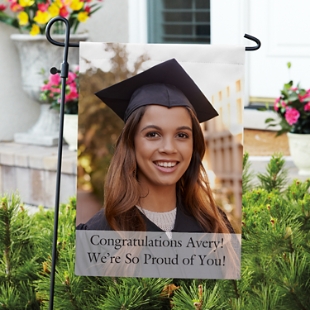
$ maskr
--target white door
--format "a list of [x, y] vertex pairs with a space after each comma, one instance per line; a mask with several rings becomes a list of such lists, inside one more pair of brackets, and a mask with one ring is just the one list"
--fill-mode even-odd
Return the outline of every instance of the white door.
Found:
[[[301, 86], [306, 88], [310, 88], [310, 22], [309, 18], [310, 0], [253, 0], [248, 2], [248, 28], [251, 33], [261, 39], [262, 46], [260, 50], [249, 56], [249, 93], [251, 97], [279, 97], [279, 91], [285, 83], [292, 79], [296, 83], [300, 82]], [[292, 67], [289, 72], [286, 66], [287, 62], [292, 62]]]
[[[261, 40], [261, 48], [257, 51], [246, 53], [245, 96], [245, 105], [255, 102], [271, 101], [280, 95], [280, 90], [285, 82], [292, 80], [305, 88], [310, 88], [310, 23], [309, 16], [310, 0], [220, 0], [211, 0], [211, 44], [243, 44], [247, 46], [256, 45], [243, 38], [245, 32]], [[244, 116], [244, 127], [249, 128], [267, 128], [263, 121], [270, 116], [275, 116], [273, 112], [265, 113], [246, 110]], [[286, 66], [287, 62], [292, 62], [292, 67], [289, 72]]]

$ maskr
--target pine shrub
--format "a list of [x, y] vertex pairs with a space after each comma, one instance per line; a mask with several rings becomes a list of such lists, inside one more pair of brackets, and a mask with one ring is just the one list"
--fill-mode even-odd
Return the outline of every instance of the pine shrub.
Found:
[[[255, 310], [260, 309], [281, 310], [310, 309], [310, 180], [304, 181], [295, 180], [287, 186], [284, 168], [284, 162], [281, 155], [273, 155], [265, 173], [257, 176], [260, 181], [258, 185], [252, 186], [249, 171], [250, 167], [245, 157], [244, 163], [247, 167], [247, 176], [243, 196], [242, 243], [242, 257], [241, 280], [163, 279], [136, 278], [83, 277], [74, 275], [75, 253], [75, 225], [76, 203], [74, 198], [60, 207], [58, 234], [57, 261], [55, 285], [54, 309], [91, 309], [125, 310], [134, 309], [169, 309], [178, 310], [182, 309], [205, 310], [210, 309]], [[9, 196], [4, 194], [0, 199], [0, 248], [2, 255], [0, 261], [0, 308], [13, 310], [24, 309], [48, 309], [50, 282], [51, 252], [54, 211], [41, 209], [33, 215], [28, 215], [17, 194]]]

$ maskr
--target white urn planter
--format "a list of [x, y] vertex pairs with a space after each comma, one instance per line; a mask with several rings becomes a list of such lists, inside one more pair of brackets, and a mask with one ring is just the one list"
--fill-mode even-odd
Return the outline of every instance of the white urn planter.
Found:
[[309, 175], [310, 177], [310, 134], [299, 134], [287, 133], [289, 144], [290, 149], [290, 153], [292, 157], [292, 159], [298, 170], [299, 175]]
[[[31, 129], [26, 133], [16, 133], [14, 136], [14, 141], [20, 143], [25, 143], [30, 144], [50, 146], [58, 144], [59, 136], [59, 122], [60, 120], [58, 111], [50, 109], [50, 103], [40, 103], [40, 113], [39, 117], [37, 121]], [[30, 142], [29, 139], [33, 139]]]
[[[64, 48], [53, 45], [48, 41], [44, 35], [33, 36], [25, 34], [11, 34], [11, 39], [15, 44], [19, 53], [21, 69], [22, 85], [24, 91], [34, 100], [41, 104], [39, 96], [40, 88], [43, 84], [43, 82], [49, 75], [50, 68], [55, 67], [60, 69], [60, 65], [63, 61], [63, 54]], [[41, 113], [37, 122], [31, 129], [24, 133], [18, 133], [14, 135], [14, 142], [50, 146], [58, 144], [58, 135], [59, 129], [55, 130], [55, 123], [51, 123], [51, 114], [46, 109], [41, 107]], [[68, 61], [70, 67], [79, 63], [79, 48], [69, 48]], [[86, 34], [70, 35], [70, 42], [87, 41], [88, 35]], [[64, 35], [52, 35], [52, 38], [57, 41], [64, 41]], [[48, 128], [47, 124], [51, 124], [51, 128]], [[41, 73], [45, 70], [45, 75]]]
[[78, 146], [78, 115], [68, 114], [64, 114], [64, 128], [63, 135], [64, 139], [67, 143], [69, 146], [69, 150], [74, 151], [76, 151]]

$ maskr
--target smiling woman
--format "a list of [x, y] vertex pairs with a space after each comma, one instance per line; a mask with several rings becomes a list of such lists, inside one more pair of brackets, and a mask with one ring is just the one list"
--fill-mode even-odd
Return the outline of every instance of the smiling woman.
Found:
[[[139, 124], [134, 140], [136, 161], [139, 168], [139, 181], [142, 192], [145, 192], [140, 200], [140, 205], [146, 210], [164, 212], [175, 208], [175, 204], [167, 205], [167, 194], [174, 194], [177, 181], [180, 179], [187, 169], [191, 160], [193, 148], [193, 143], [191, 119], [187, 110], [183, 107], [175, 107], [170, 109], [166, 107], [157, 105], [150, 105], [146, 107], [145, 112]], [[157, 201], [144, 202], [151, 199], [152, 194], [159, 192], [165, 190], [166, 195], [162, 196], [166, 199], [161, 204]], [[175, 194], [171, 196], [175, 201]], [[159, 203], [156, 207], [155, 203]]]
[[150, 231], [185, 232], [234, 233], [225, 214], [216, 205], [202, 162], [205, 151], [205, 143], [199, 122], [203, 122], [215, 117], [217, 113], [202, 92], [175, 59], [171, 59], [124, 81], [98, 92], [96, 95], [104, 102], [120, 117], [125, 121], [125, 125], [116, 145], [115, 153], [110, 165], [105, 184], [105, 195], [104, 208], [86, 223], [78, 225], [77, 229], [84, 230]]

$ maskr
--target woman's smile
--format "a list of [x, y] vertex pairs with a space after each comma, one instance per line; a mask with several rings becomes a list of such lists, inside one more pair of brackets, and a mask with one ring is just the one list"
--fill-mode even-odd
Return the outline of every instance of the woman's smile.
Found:
[[145, 185], [149, 188], [153, 186], [175, 186], [189, 166], [191, 160], [193, 147], [192, 124], [190, 116], [186, 108], [182, 107], [177, 107], [169, 108], [158, 105], [149, 105], [146, 110], [140, 122], [135, 137], [135, 152], [138, 169], [138, 179], [140, 184]]
[[178, 162], [174, 161], [168, 161], [170, 162], [164, 161], [155, 161], [154, 163], [159, 171], [163, 172], [164, 173], [171, 173], [175, 171], [177, 167]]
[[155, 162], [155, 164], [161, 167], [170, 167], [170, 168], [175, 166], [177, 163], [178, 162], [164, 162], [158, 161], [160, 162]]

